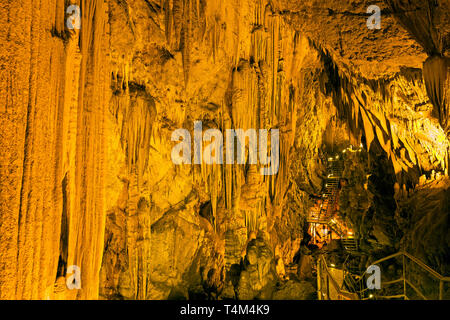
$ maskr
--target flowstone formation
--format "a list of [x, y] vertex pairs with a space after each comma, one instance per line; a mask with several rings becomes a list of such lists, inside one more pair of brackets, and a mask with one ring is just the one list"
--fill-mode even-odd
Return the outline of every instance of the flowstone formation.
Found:
[[[448, 0], [352, 0], [73, 0], [23, 1], [3, 0], [0, 6], [0, 178], [0, 299], [315, 299], [317, 250], [308, 248], [308, 215], [327, 182], [327, 157], [339, 155], [350, 145], [362, 150], [346, 157], [343, 175], [348, 183], [342, 187], [339, 215], [354, 231], [364, 254], [351, 262], [363, 268], [375, 259], [402, 249], [409, 251], [443, 274], [448, 274], [449, 244], [448, 236], [449, 190], [450, 13]], [[249, 151], [245, 151], [246, 164], [175, 164], [172, 160], [174, 130], [185, 129], [193, 136], [195, 121], [201, 121], [203, 133], [209, 130], [279, 130], [279, 168], [275, 175], [260, 174], [268, 163], [249, 164]], [[381, 8], [381, 29], [367, 28], [367, 8], [372, 4]], [[80, 7], [80, 29], [67, 29], [68, 5]], [[74, 272], [73, 265], [79, 269], [81, 288], [71, 289], [65, 284]], [[342, 248], [330, 243], [326, 253], [337, 262], [342, 261]], [[267, 140], [267, 155], [276, 142]], [[203, 150], [210, 144], [203, 140]]]
[[268, 244], [264, 239], [264, 235], [260, 234], [257, 237], [249, 242], [244, 262], [244, 267], [240, 274], [239, 283], [237, 289], [237, 295], [240, 300], [267, 299], [271, 297], [272, 292], [276, 278], [276, 274], [273, 254], [272, 253]]

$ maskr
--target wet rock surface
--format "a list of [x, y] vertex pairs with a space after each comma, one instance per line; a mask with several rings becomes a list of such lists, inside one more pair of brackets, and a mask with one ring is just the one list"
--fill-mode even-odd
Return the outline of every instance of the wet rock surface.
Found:
[[[410, 251], [444, 274], [449, 272], [448, 207], [449, 126], [449, 13], [447, 0], [324, 1], [208, 0], [83, 0], [82, 31], [66, 30], [65, 1], [4, 1], [0, 7], [1, 22], [0, 45], [0, 232], [0, 299], [307, 299], [314, 285], [315, 248], [305, 250], [308, 224], [306, 218], [326, 179], [326, 157], [342, 153], [343, 148], [362, 145], [362, 152], [347, 161], [345, 174], [349, 181], [340, 201], [340, 215], [355, 229], [363, 257], [353, 257], [360, 270], [373, 260], [401, 249]], [[172, 160], [172, 132], [181, 128], [193, 133], [194, 121], [202, 121], [204, 129], [280, 129], [280, 168], [275, 176], [260, 175], [263, 165], [217, 164], [175, 165]], [[80, 266], [82, 290], [65, 290], [63, 283], [70, 265]], [[367, 29], [367, 6], [374, 4], [382, 8], [382, 29]], [[325, 250], [336, 264], [345, 261], [341, 248], [334, 243]]]

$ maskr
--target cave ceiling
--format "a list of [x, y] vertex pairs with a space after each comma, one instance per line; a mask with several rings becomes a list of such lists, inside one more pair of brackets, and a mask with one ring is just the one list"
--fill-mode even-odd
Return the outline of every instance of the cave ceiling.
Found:
[[[450, 35], [450, 0], [28, 0], [24, 1], [1, 0], [0, 9], [0, 299], [314, 299], [317, 294], [316, 263], [322, 254], [338, 266], [348, 255], [357, 270], [386, 255], [406, 250], [442, 274], [449, 274], [449, 239]], [[331, 184], [340, 197], [325, 205], [346, 225], [338, 239], [323, 250], [315, 246], [316, 229], [310, 218], [324, 202]], [[257, 135], [259, 155], [244, 150], [241, 162], [219, 163], [219, 147], [226, 148], [225, 132], [242, 129]], [[370, 5], [380, 9], [380, 28], [369, 27]], [[71, 23], [77, 11], [67, 11], [69, 4], [81, 11], [78, 28]], [[69, 281], [80, 271], [81, 287]], [[187, 147], [174, 149], [182, 136]], [[212, 136], [219, 145], [211, 156]], [[210, 152], [202, 162], [200, 150]], [[341, 244], [350, 239], [351, 251]], [[202, 141], [202, 131], [211, 135]]]

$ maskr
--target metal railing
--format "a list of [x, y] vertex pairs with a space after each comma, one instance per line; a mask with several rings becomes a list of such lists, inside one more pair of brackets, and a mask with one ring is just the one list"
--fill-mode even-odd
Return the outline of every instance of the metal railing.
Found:
[[[358, 300], [359, 298], [358, 294], [347, 291], [342, 289], [342, 288], [334, 278], [329, 269], [326, 261], [324, 257], [320, 256], [317, 262], [317, 282], [318, 300]], [[337, 299], [333, 298], [336, 297]]]
[[[416, 273], [422, 271], [429, 275], [431, 278], [439, 284], [435, 291], [438, 292], [437, 299], [442, 300], [444, 299], [444, 288], [445, 284], [450, 282], [450, 277], [445, 277], [440, 274], [427, 265], [422, 261], [406, 252], [402, 251], [391, 255], [370, 264], [374, 265], [378, 265], [386, 261], [401, 258], [402, 270], [402, 275], [400, 278], [388, 281], [382, 282], [383, 289], [384, 287], [399, 283], [403, 283], [403, 293], [390, 296], [385, 296], [377, 295], [377, 297], [386, 299], [391, 298], [402, 298], [408, 301], [411, 297], [408, 294], [408, 289], [411, 289], [419, 297], [424, 300], [435, 299], [435, 297], [430, 297], [429, 294], [425, 293], [421, 289], [419, 284], [413, 282], [411, 278], [407, 274], [408, 269], [413, 270], [412, 266], [419, 267], [419, 270], [416, 269]], [[365, 272], [361, 278], [363, 278], [366, 274]], [[362, 293], [368, 289], [366, 289], [360, 292]]]
[[[343, 289], [343, 285], [340, 286], [329, 270], [326, 260], [322, 255], [317, 262], [318, 300], [333, 300], [333, 293], [337, 300], [367, 300], [372, 298], [391, 299], [402, 299], [409, 300], [412, 298], [408, 291], [413, 292], [421, 299], [426, 300], [437, 299], [422, 291], [419, 284], [414, 283], [407, 275], [407, 269], [414, 265], [434, 279], [438, 284], [436, 290], [438, 300], [448, 299], [450, 297], [444, 296], [445, 292], [445, 285], [450, 282], [450, 277], [445, 277], [440, 274], [427, 265], [422, 261], [406, 252], [401, 251], [378, 260], [371, 263], [371, 265], [379, 265], [384, 262], [400, 258], [402, 267], [402, 276], [396, 279], [382, 282], [381, 285], [384, 293], [388, 291], [390, 286], [396, 284], [402, 284], [402, 288], [400, 292], [392, 292], [388, 295], [375, 295], [376, 290], [371, 290], [367, 298], [368, 288], [362, 288], [365, 284], [364, 279], [368, 272], [364, 272], [359, 278], [359, 290], [352, 292]], [[350, 275], [344, 269], [344, 278]]]
[[[401, 259], [402, 274], [400, 278], [387, 280], [381, 283], [383, 292], [389, 291], [389, 287], [396, 284], [402, 285], [399, 293], [386, 295], [376, 294], [377, 290], [371, 291], [371, 296], [383, 299], [402, 299], [409, 300], [413, 297], [407, 292], [414, 292], [420, 299], [427, 300], [433, 300], [435, 299], [442, 300], [450, 297], [444, 297], [444, 290], [445, 284], [450, 282], [450, 277], [444, 277], [427, 265], [422, 261], [406, 252], [402, 251], [378, 260], [371, 263], [371, 265], [378, 265], [390, 260]], [[438, 288], [431, 286], [431, 294], [424, 292], [420, 285], [416, 283], [408, 276], [408, 271], [414, 270], [413, 266], [416, 268], [414, 274], [418, 274], [419, 272], [423, 272], [438, 283]], [[362, 288], [365, 286], [364, 279], [368, 272], [364, 272], [362, 276], [360, 276], [360, 289], [358, 293], [362, 300], [371, 299], [365, 295], [370, 291], [368, 288]], [[422, 281], [426, 278], [422, 275]], [[428, 281], [428, 283], [432, 283], [432, 281]]]
[[329, 161], [327, 166], [328, 168], [328, 177], [326, 181], [325, 189], [321, 196], [320, 205], [311, 208], [306, 221], [314, 228], [319, 225], [325, 225], [327, 226], [342, 238], [343, 234], [339, 224], [333, 219], [334, 214], [337, 208], [339, 196], [339, 180], [343, 170], [337, 170], [335, 165], [340, 162], [334, 161]]

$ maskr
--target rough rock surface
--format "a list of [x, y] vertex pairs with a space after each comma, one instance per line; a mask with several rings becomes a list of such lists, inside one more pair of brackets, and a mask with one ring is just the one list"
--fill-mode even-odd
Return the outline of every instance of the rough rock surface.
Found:
[[240, 274], [239, 282], [237, 288], [237, 298], [241, 300], [266, 299], [270, 299], [272, 295], [277, 278], [273, 254], [267, 241], [264, 237], [264, 233], [259, 233], [256, 239], [253, 239], [248, 245], [244, 263], [244, 267]]
[[272, 299], [275, 300], [315, 300], [317, 293], [316, 288], [309, 282], [305, 281], [299, 282], [291, 280], [286, 283], [274, 293]]
[[[279, 280], [275, 261], [292, 264], [303, 240], [308, 210], [312, 204], [309, 195], [320, 192], [325, 174], [325, 157], [351, 144], [363, 146], [365, 151], [354, 167], [349, 166], [348, 177], [353, 180], [341, 208], [370, 251], [391, 252], [399, 247], [417, 248], [417, 253], [444, 271], [448, 271], [448, 240], [442, 241], [448, 228], [449, 104], [449, 0], [324, 1], [320, 0], [75, 0], [71, 1], [3, 0], [0, 6], [0, 288], [0, 299], [144, 299], [236, 297], [241, 298], [271, 298]], [[203, 129], [280, 129], [280, 167], [277, 175], [263, 177], [259, 172], [261, 165], [175, 165], [171, 159], [173, 131], [183, 127], [192, 133], [195, 120], [202, 120]], [[290, 282], [273, 295], [279, 298], [305, 299], [312, 290], [306, 283]], [[78, 4], [82, 10], [81, 30], [67, 30], [66, 3]], [[366, 26], [368, 5], [377, 4], [382, 10], [382, 30], [369, 30]], [[68, 290], [64, 285], [69, 265], [81, 269], [81, 290]], [[435, 184], [419, 184], [420, 176], [431, 176], [433, 171], [446, 178]], [[428, 257], [412, 239], [412, 235], [427, 239], [426, 245], [433, 249]], [[434, 197], [437, 190], [436, 206], [426, 206], [419, 198]], [[418, 227], [405, 226], [400, 218], [408, 214]], [[400, 189], [410, 201], [396, 201]], [[434, 237], [423, 231], [431, 224]]]

